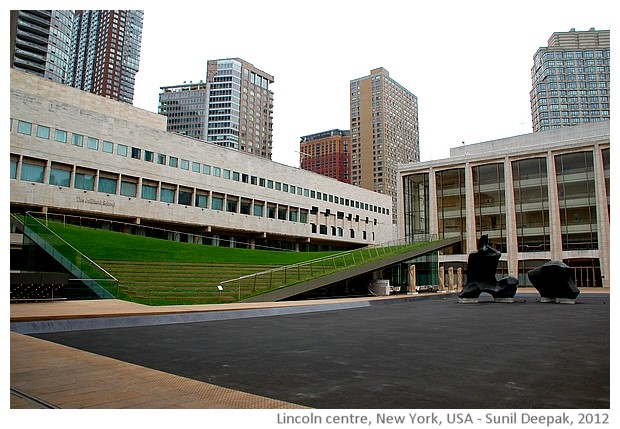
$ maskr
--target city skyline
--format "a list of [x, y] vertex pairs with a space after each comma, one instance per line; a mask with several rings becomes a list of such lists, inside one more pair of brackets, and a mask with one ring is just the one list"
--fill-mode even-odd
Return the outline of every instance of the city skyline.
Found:
[[[160, 86], [205, 80], [208, 59], [239, 57], [274, 75], [274, 126], [273, 160], [289, 165], [299, 166], [299, 137], [334, 128], [349, 129], [349, 82], [366, 74], [371, 68], [385, 67], [392, 77], [419, 98], [420, 156], [421, 161], [448, 157], [450, 148], [464, 143], [474, 143], [532, 132], [529, 93], [531, 86], [530, 72], [537, 49], [545, 45], [554, 32], [571, 30], [610, 29], [610, 18], [600, 10], [607, 2], [595, 2], [584, 8], [577, 2], [556, 2], [534, 3], [530, 1], [499, 11], [489, 2], [479, 1], [466, 6], [457, 3], [406, 10], [396, 2], [384, 2], [381, 8], [370, 9], [353, 2], [343, 2], [323, 8], [327, 3], [319, 1], [299, 11], [288, 3], [244, 13], [246, 3], [242, 0], [237, 21], [238, 35], [226, 30], [228, 24], [218, 20], [207, 20], [201, 25], [201, 13], [188, 13], [184, 8], [168, 9], [145, 7], [144, 24], [140, 70], [136, 77], [135, 107], [156, 112]], [[256, 36], [259, 26], [271, 31], [264, 40]], [[185, 42], [172, 49], [171, 42], [176, 38]], [[361, 31], [372, 26], [375, 21], [379, 23], [376, 31]], [[321, 21], [332, 23], [319, 31]], [[217, 13], [217, 6], [211, 6], [208, 13]], [[393, 10], [404, 12], [394, 16]]]

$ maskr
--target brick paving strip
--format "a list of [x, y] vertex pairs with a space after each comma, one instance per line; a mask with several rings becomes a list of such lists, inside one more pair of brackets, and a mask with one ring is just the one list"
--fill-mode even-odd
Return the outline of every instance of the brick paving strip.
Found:
[[[57, 408], [79, 409], [84, 408], [107, 409], [168, 409], [172, 408], [191, 409], [292, 409], [307, 408], [298, 405], [233, 390], [120, 361], [16, 333], [10, 333], [11, 368], [10, 385], [15, 390]], [[32, 408], [24, 398], [11, 393], [11, 408]]]

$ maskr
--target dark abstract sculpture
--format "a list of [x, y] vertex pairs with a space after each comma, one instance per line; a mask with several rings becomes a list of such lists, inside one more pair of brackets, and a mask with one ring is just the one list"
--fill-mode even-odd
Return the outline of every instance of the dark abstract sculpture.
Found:
[[467, 277], [467, 281], [459, 295], [459, 303], [466, 303], [478, 302], [479, 295], [483, 292], [490, 294], [496, 302], [513, 302], [518, 286], [518, 280], [514, 277], [509, 276], [497, 281], [495, 276], [501, 253], [489, 245], [488, 235], [483, 235], [478, 242], [478, 251], [469, 254], [466, 272]]
[[567, 265], [560, 261], [552, 260], [528, 272], [528, 277], [534, 287], [537, 289], [541, 296], [541, 302], [574, 303], [577, 296], [580, 292], [570, 274], [570, 269]]

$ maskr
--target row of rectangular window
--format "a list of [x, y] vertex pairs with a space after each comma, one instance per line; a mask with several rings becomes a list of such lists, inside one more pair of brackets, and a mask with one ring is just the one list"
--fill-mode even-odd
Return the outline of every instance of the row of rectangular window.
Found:
[[[330, 202], [382, 214], [389, 215], [389, 209], [358, 201], [304, 188], [254, 176], [193, 161], [181, 159], [179, 164], [179, 158], [144, 150], [144, 158], [141, 153], [143, 149], [116, 143], [117, 148], [116, 153], [120, 156], [152, 162], [189, 171], [191, 166], [192, 172], [230, 179], [298, 195]], [[18, 120], [17, 133], [27, 135], [32, 135], [32, 123]], [[37, 124], [36, 136], [43, 139], [49, 140], [51, 135], [51, 128]], [[54, 129], [54, 141], [67, 144], [68, 131]], [[100, 139], [86, 136], [87, 148], [98, 151], [100, 146]], [[83, 147], [85, 136], [73, 133], [71, 139], [71, 143], [76, 146]], [[103, 152], [114, 154], [114, 143], [103, 139], [101, 146]]]
[[[308, 210], [278, 206], [274, 203], [262, 202], [250, 203], [246, 198], [234, 196], [218, 196], [211, 193], [211, 208], [215, 210], [248, 214], [261, 217], [265, 215], [271, 218], [303, 223], [308, 223]], [[157, 200], [168, 203], [177, 203], [183, 205], [193, 205], [200, 208], [208, 208], [209, 192], [179, 188], [177, 197], [177, 189], [175, 185], [158, 184], [145, 180], [141, 187], [140, 198], [148, 200]], [[73, 174], [73, 188], [91, 191], [95, 191], [95, 182], [97, 181], [97, 192], [109, 194], [118, 194], [129, 197], [137, 197], [138, 183], [133, 179], [126, 180], [121, 179], [118, 189], [118, 179], [100, 175], [97, 180], [97, 176], [91, 172], [78, 168]], [[20, 180], [38, 183], [44, 183], [45, 166], [43, 162], [35, 159], [26, 159], [21, 163]], [[65, 166], [52, 163], [50, 170], [49, 184], [64, 187], [70, 187], [72, 171]], [[10, 173], [11, 179], [17, 179], [17, 159], [10, 159]], [[249, 206], [253, 206], [252, 211]]]
[[[185, 188], [171, 184], [160, 183], [143, 178], [140, 191], [140, 199], [157, 201], [197, 207], [256, 216], [303, 223], [308, 223], [308, 214], [318, 215], [318, 207], [313, 206], [311, 210], [280, 205], [264, 201], [254, 201], [245, 197], [217, 194], [205, 190]], [[131, 177], [121, 177], [119, 186], [118, 176], [112, 173], [100, 172], [96, 174], [93, 170], [76, 167], [74, 172], [72, 166], [51, 162], [48, 184], [67, 188], [71, 187], [73, 174], [73, 188], [82, 190], [124, 196], [134, 198], [138, 197], [138, 179]], [[44, 183], [46, 165], [45, 161], [32, 158], [24, 158], [21, 163], [19, 176], [20, 180], [38, 183]], [[18, 158], [13, 156], [10, 160], [10, 179], [17, 179]], [[346, 218], [349, 221], [360, 222], [360, 216], [349, 213]], [[338, 211], [336, 218], [340, 220], [345, 219], [344, 212]], [[330, 214], [330, 210], [326, 209], [325, 214], [327, 218]], [[364, 223], [370, 223], [367, 216]], [[377, 225], [376, 217], [373, 224]]]

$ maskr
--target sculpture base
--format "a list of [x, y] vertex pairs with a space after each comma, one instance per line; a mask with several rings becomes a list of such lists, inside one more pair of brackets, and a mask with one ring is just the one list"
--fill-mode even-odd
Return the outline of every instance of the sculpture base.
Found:
[[555, 301], [556, 303], [563, 304], [575, 304], [575, 299], [563, 298], [556, 298]]
[[494, 298], [494, 302], [503, 303], [512, 303], [514, 302], [514, 298]]
[[474, 304], [478, 303], [478, 298], [458, 298], [458, 303], [463, 304]]

